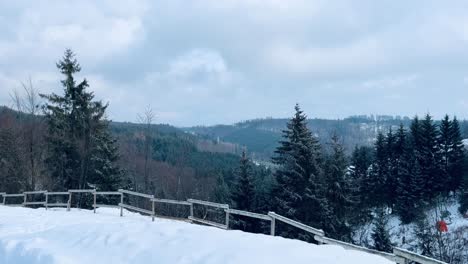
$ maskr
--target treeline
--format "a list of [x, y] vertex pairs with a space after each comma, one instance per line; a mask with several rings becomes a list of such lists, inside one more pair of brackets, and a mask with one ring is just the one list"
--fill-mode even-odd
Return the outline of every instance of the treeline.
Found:
[[[467, 207], [466, 193], [467, 189], [466, 158], [457, 118], [450, 119], [447, 115], [437, 126], [428, 114], [422, 121], [416, 116], [411, 122], [410, 130], [406, 130], [402, 124], [397, 131], [379, 132], [373, 147], [356, 147], [351, 157], [347, 156], [340, 138], [335, 133], [331, 137], [325, 150], [308, 127], [305, 115], [296, 104], [294, 117], [289, 121], [273, 157], [273, 161], [277, 166], [273, 172], [273, 176], [259, 185], [255, 184], [255, 176], [244, 153], [237, 174], [237, 182], [232, 185], [230, 193], [230, 201], [234, 208], [261, 213], [272, 211], [314, 227], [323, 229], [327, 235], [333, 238], [354, 243], [353, 234], [366, 223], [373, 222], [372, 245], [376, 250], [391, 251], [392, 247], [387, 222], [389, 213], [398, 215], [403, 224], [416, 222], [420, 231], [416, 236], [425, 254], [447, 260], [449, 244], [459, 240], [453, 238], [449, 241], [443, 240], [440, 233], [433, 232], [435, 225], [428, 224], [426, 211], [437, 206], [442, 207], [449, 197], [458, 197], [460, 204], [460, 213], [465, 214]], [[314, 239], [307, 234], [286, 226], [280, 227], [278, 233], [283, 236], [303, 239], [310, 241]], [[240, 228], [256, 232], [265, 232], [265, 227], [254, 223], [245, 218], [240, 220]], [[436, 220], [444, 220], [445, 216], [441, 213]], [[258, 194], [255, 189], [262, 189]]]

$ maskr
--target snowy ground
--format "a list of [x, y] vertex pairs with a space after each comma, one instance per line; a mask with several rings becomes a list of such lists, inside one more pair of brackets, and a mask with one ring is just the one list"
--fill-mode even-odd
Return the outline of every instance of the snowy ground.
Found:
[[351, 250], [346, 250], [338, 246], [319, 246], [299, 241], [264, 235], [251, 234], [238, 231], [227, 231], [173, 220], [161, 219], [151, 222], [151, 218], [126, 212], [124, 217], [119, 217], [118, 209], [99, 209], [95, 216], [91, 211], [74, 209], [70, 212], [60, 209], [46, 210], [40, 209], [16, 208], [0, 206], [0, 263], [16, 263], [40, 264], [57, 263], [63, 264], [74, 263], [156, 263], [161, 264], [218, 263], [278, 263], [361, 264], [387, 264], [392, 263], [381, 257]]
[[[414, 223], [406, 225], [402, 225], [397, 215], [391, 215], [388, 220], [387, 227], [390, 233], [392, 242], [395, 246], [405, 248], [413, 251], [417, 251], [416, 246], [417, 242], [414, 236], [414, 231], [416, 227]], [[449, 212], [449, 216], [445, 218], [448, 225], [448, 234], [460, 228], [468, 228], [468, 219], [464, 218], [458, 211], [459, 203], [452, 200], [443, 207]], [[372, 241], [371, 234], [374, 227], [372, 223], [368, 223], [360, 228], [355, 235], [354, 239], [361, 242], [364, 246], [371, 247]], [[434, 210], [431, 210], [425, 214], [428, 218], [428, 221], [433, 224], [435, 230], [435, 224], [437, 220]]]

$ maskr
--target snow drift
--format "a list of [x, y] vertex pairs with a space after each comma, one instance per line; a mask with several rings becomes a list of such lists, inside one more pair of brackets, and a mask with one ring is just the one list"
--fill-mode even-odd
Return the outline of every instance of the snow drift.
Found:
[[97, 214], [87, 210], [72, 209], [69, 213], [64, 209], [31, 209], [0, 206], [0, 263], [16, 263], [40, 264], [58, 263], [62, 264], [81, 263], [152, 263], [165, 264], [214, 263], [305, 263], [334, 264], [340, 263], [363, 264], [388, 264], [392, 262], [381, 257], [353, 250], [346, 250], [338, 246], [324, 245], [318, 246], [300, 241], [264, 235], [252, 234], [239, 231], [227, 231], [214, 228], [196, 225], [181, 221], [162, 219], [151, 222], [150, 218], [125, 211], [124, 217], [119, 217], [119, 209], [98, 209]]

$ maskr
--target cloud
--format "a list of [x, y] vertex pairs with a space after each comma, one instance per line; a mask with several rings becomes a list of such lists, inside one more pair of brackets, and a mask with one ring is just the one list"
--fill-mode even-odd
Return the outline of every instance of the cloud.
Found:
[[112, 119], [135, 121], [135, 116], [150, 104], [159, 114], [159, 121], [179, 125], [230, 123], [245, 119], [266, 116], [289, 116], [295, 103], [299, 101], [311, 117], [345, 117], [349, 115], [365, 113], [411, 115], [430, 111], [437, 115], [454, 112], [460, 117], [467, 117], [465, 104], [459, 103], [459, 98], [468, 98], [466, 83], [466, 64], [468, 60], [467, 1], [457, 0], [447, 3], [433, 0], [425, 1], [384, 1], [266, 0], [218, 0], [96, 1], [88, 0], [67, 2], [42, 0], [34, 1], [19, 0], [0, 2], [0, 104], [8, 104], [8, 92], [30, 76], [42, 91], [60, 91], [60, 76], [55, 67], [65, 48], [72, 48], [77, 54], [83, 69], [77, 78], [87, 77], [97, 98], [110, 102], [109, 115]]

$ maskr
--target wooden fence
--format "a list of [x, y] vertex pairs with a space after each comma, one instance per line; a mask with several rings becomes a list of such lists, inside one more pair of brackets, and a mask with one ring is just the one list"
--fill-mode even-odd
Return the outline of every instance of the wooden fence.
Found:
[[[189, 199], [185, 201], [156, 198], [152, 195], [121, 189], [116, 192], [98, 192], [93, 189], [81, 190], [70, 190], [66, 192], [54, 192], [40, 191], [26, 192], [19, 194], [8, 194], [0, 192], [0, 196], [4, 199], [1, 205], [10, 206], [29, 206], [31, 205], [49, 207], [67, 207], [68, 212], [71, 207], [72, 195], [75, 193], [89, 193], [93, 195], [93, 204], [94, 214], [97, 207], [113, 207], [120, 208], [120, 216], [122, 217], [124, 208], [128, 210], [150, 215], [154, 221], [156, 214], [155, 207], [155, 203], [163, 203], [189, 206], [191, 211], [187, 219], [194, 223], [198, 223], [228, 230], [229, 228], [230, 215], [239, 215], [267, 221], [271, 222], [270, 235], [275, 236], [276, 221], [282, 222], [305, 231], [314, 235], [314, 239], [320, 244], [340, 245], [346, 249], [362, 251], [371, 254], [378, 255], [399, 264], [408, 264], [412, 262], [423, 264], [447, 264], [447, 263], [417, 254], [407, 250], [399, 248], [394, 248], [392, 253], [383, 252], [355, 245], [326, 237], [323, 230], [314, 228], [299, 222], [269, 211], [268, 215], [233, 209], [231, 209], [228, 204], [223, 204], [193, 199]], [[210, 207], [223, 210], [225, 214], [225, 223], [220, 223], [194, 216], [194, 205], [198, 205]], [[130, 196], [134, 196], [147, 199], [151, 204], [152, 210], [148, 210], [140, 207], [124, 203], [124, 195]], [[97, 204], [97, 196], [120, 196], [120, 201], [119, 205]], [[49, 203], [49, 196], [68, 196], [68, 203]], [[45, 201], [34, 202], [27, 199], [31, 195], [45, 195]], [[8, 204], [7, 201], [11, 197], [23, 197], [23, 202]]]

